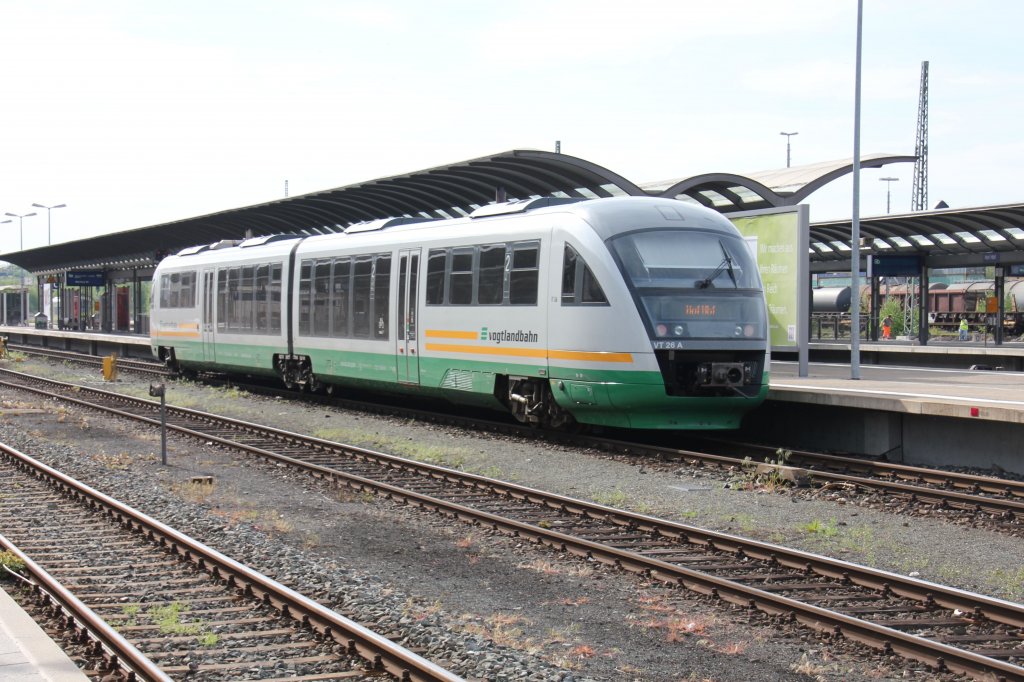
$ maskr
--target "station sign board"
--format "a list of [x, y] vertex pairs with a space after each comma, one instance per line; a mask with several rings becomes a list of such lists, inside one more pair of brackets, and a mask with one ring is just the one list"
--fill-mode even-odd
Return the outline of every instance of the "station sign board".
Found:
[[102, 271], [68, 271], [66, 278], [66, 286], [105, 286], [105, 273]]
[[915, 277], [920, 276], [922, 265], [922, 257], [918, 255], [906, 255], [885, 254], [872, 256], [872, 276], [900, 276]]

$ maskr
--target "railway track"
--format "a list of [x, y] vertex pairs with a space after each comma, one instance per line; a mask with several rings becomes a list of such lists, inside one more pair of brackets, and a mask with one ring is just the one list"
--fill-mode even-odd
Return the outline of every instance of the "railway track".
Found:
[[[169, 428], [207, 441], [243, 450], [300, 469], [336, 485], [369, 492], [521, 537], [563, 552], [612, 565], [706, 595], [734, 607], [760, 610], [766, 614], [919, 661], [939, 670], [949, 670], [981, 679], [1024, 680], [1024, 606], [798, 551], [593, 504], [516, 485], [249, 423], [189, 410], [172, 409], [168, 417]], [[152, 424], [157, 423], [156, 404], [92, 389], [72, 388], [74, 401]], [[58, 395], [59, 384], [44, 380], [33, 389], [45, 395]], [[17, 381], [36, 384], [34, 377]]]
[[61, 614], [62, 627], [72, 641], [81, 643], [93, 667], [88, 672], [93, 678], [156, 680], [314, 679], [321, 680], [391, 679], [452, 682], [461, 679], [394, 643], [155, 520], [7, 446], [0, 443], [0, 482], [5, 493], [0, 499], [0, 548], [14, 553], [26, 566], [37, 602]]
[[[16, 344], [7, 344], [7, 350], [16, 352], [59, 360], [70, 361], [88, 365], [102, 366], [104, 357], [70, 351], [36, 347], [36, 346]], [[174, 374], [165, 364], [148, 361], [124, 358], [117, 358], [117, 368], [143, 374], [166, 377]]]
[[[983, 515], [988, 526], [998, 531], [1013, 534], [1024, 534], [1024, 481], [1020, 481], [896, 464], [883, 461], [798, 450], [785, 450], [785, 461], [781, 461], [777, 448], [749, 443], [735, 443], [704, 439], [708, 451], [675, 448], [648, 441], [628, 441], [612, 438], [538, 430], [512, 423], [381, 404], [375, 405], [364, 400], [349, 400], [335, 396], [324, 400], [356, 409], [374, 411], [471, 428], [500, 432], [527, 438], [542, 438], [606, 452], [647, 456], [661, 461], [729, 471], [748, 471], [753, 479], [758, 474], [789, 478], [809, 487], [837, 486], [850, 491], [881, 496], [915, 508], [922, 513], [948, 516], [952, 514]], [[18, 345], [17, 350], [55, 358], [99, 364], [102, 360], [90, 355]], [[168, 377], [172, 373], [162, 364], [131, 360], [126, 369]], [[254, 385], [253, 391], [294, 397], [295, 392]]]

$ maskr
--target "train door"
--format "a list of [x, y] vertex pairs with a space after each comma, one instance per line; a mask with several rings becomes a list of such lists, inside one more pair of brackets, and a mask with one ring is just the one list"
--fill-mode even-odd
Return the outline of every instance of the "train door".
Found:
[[416, 311], [418, 271], [420, 256], [420, 249], [404, 249], [399, 251], [398, 313], [399, 319], [397, 334], [397, 350], [396, 357], [398, 382], [403, 383], [419, 384], [419, 373], [417, 315]]
[[203, 348], [203, 357], [206, 362], [216, 362], [214, 335], [214, 313], [215, 271], [205, 269], [202, 273], [202, 298], [201, 313], [202, 317], [200, 334]]

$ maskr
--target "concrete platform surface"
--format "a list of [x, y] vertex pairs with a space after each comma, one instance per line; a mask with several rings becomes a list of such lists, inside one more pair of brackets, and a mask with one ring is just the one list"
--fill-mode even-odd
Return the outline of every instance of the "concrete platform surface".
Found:
[[860, 379], [854, 380], [849, 364], [811, 363], [807, 377], [797, 377], [797, 363], [773, 361], [769, 399], [774, 400], [945, 417], [1024, 424], [1024, 373], [1019, 372], [878, 366], [860, 366]]
[[4, 682], [85, 682], [89, 679], [67, 656], [59, 647], [7, 593], [0, 588], [0, 679]]

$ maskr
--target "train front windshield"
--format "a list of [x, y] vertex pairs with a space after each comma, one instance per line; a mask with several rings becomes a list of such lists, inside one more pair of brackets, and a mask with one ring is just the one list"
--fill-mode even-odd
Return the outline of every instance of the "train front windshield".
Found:
[[766, 338], [766, 325], [763, 293], [755, 262], [745, 242], [738, 237], [723, 233], [686, 230], [651, 230], [622, 235], [608, 242], [640, 304], [654, 342], [688, 339], [713, 339], [762, 340]]

